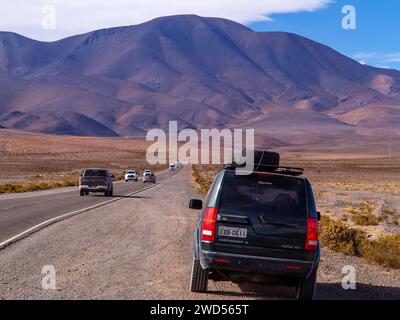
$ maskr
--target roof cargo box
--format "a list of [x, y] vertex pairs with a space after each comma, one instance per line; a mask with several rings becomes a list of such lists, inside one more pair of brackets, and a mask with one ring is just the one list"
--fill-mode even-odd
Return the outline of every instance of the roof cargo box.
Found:
[[267, 151], [259, 150], [255, 150], [254, 153], [254, 171], [263, 171], [262, 168], [264, 167], [268, 167], [270, 171], [271, 170], [275, 170], [279, 167], [280, 161], [280, 157], [279, 153]]
[[[276, 170], [279, 166], [280, 161], [280, 157], [279, 153], [262, 150], [254, 150], [254, 159], [253, 163], [254, 167], [254, 171], [261, 171], [265, 170], [272, 171]], [[245, 167], [247, 163], [246, 162], [239, 164], [234, 162], [232, 163], [227, 163], [226, 166], [228, 168], [238, 168]]]
[[[272, 172], [278, 174], [288, 175], [295, 176], [301, 176], [304, 172], [303, 168], [292, 167], [280, 166], [280, 154], [275, 152], [266, 151], [260, 150], [255, 150], [254, 155], [253, 172]], [[239, 164], [234, 162], [232, 163], [227, 163], [224, 168], [228, 170], [233, 170], [247, 167], [246, 166], [246, 163]]]

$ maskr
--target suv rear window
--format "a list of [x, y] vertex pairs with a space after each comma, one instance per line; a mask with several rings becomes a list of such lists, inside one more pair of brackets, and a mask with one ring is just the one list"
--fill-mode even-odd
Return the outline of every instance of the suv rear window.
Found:
[[95, 177], [93, 176], [100, 177], [107, 177], [107, 171], [105, 170], [97, 170], [89, 169], [91, 170], [86, 170], [84, 174], [84, 177]]
[[226, 176], [221, 190], [219, 208], [228, 211], [235, 211], [245, 215], [248, 212], [261, 213], [267, 216], [271, 220], [281, 221], [287, 219], [291, 220], [304, 219], [307, 217], [306, 187], [303, 180], [290, 177], [274, 176], [264, 176], [252, 175], [250, 176]]

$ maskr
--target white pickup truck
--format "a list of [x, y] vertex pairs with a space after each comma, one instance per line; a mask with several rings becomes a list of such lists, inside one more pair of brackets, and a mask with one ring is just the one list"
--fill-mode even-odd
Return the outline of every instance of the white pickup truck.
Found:
[[130, 170], [126, 171], [125, 175], [124, 179], [125, 177], [125, 182], [127, 182], [131, 180], [136, 181], [138, 181], [139, 175], [136, 170]]

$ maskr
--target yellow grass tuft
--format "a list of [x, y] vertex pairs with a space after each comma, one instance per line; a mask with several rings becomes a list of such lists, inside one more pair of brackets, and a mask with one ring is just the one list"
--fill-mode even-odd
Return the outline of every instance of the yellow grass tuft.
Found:
[[354, 224], [361, 226], [376, 226], [387, 218], [387, 215], [377, 216], [372, 213], [376, 210], [378, 206], [373, 202], [365, 201], [361, 205], [357, 207], [351, 206], [346, 207], [345, 210], [352, 215], [351, 218]]
[[78, 186], [78, 179], [76, 178], [74, 179], [66, 179], [54, 181], [38, 182], [14, 183], [8, 183], [0, 185], [0, 193], [14, 193], [34, 191], [45, 190], [55, 188], [63, 187]]

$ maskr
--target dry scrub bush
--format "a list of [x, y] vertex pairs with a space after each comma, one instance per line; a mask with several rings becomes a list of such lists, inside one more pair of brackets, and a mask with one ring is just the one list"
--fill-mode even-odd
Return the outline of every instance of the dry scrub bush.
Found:
[[389, 268], [393, 268], [400, 269], [400, 235], [389, 235], [380, 238], [374, 241], [364, 241], [361, 246], [360, 250], [363, 257], [370, 261], [372, 261]]
[[327, 217], [323, 217], [321, 221], [320, 238], [322, 246], [332, 250], [338, 252], [348, 255], [353, 255], [362, 257], [371, 262], [374, 262], [385, 267], [390, 268], [400, 269], [400, 235], [387, 235], [375, 240], [369, 240], [363, 231], [350, 227], [341, 222], [332, 220]]
[[361, 231], [349, 227], [343, 223], [336, 221], [330, 219], [326, 217], [322, 217], [320, 232], [320, 239], [323, 246], [335, 251], [348, 255], [359, 255], [360, 244], [365, 238], [365, 234]]

